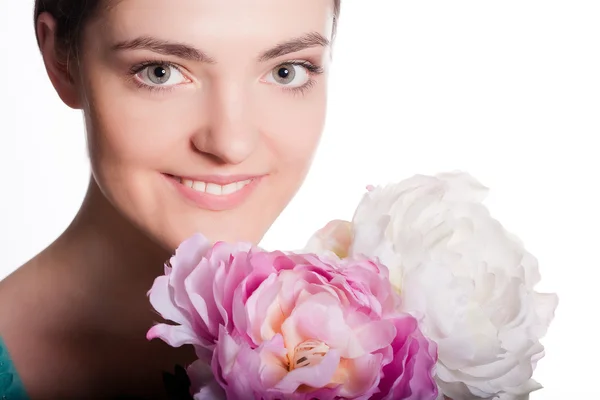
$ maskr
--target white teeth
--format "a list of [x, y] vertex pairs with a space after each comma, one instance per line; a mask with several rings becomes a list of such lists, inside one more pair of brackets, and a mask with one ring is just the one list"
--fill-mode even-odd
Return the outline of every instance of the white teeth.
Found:
[[203, 192], [214, 195], [228, 195], [236, 192], [240, 190], [247, 185], [252, 182], [252, 178], [244, 181], [235, 182], [225, 185], [221, 185], [213, 183], [209, 183], [200, 181], [194, 181], [186, 179], [174, 178], [184, 185], [194, 190], [199, 192]]
[[230, 184], [222, 186], [222, 194], [225, 195], [233, 193], [237, 191], [237, 183], [235, 182]]
[[197, 191], [204, 192], [206, 191], [206, 183], [204, 182], [199, 181], [195, 181], [192, 186], [193, 189]]
[[211, 183], [207, 183], [206, 186], [206, 193], [216, 195], [221, 195], [222, 193], [222, 186], [217, 184]]
[[236, 184], [236, 190], [239, 190], [250, 183], [253, 180], [249, 179], [247, 180], [234, 183]]

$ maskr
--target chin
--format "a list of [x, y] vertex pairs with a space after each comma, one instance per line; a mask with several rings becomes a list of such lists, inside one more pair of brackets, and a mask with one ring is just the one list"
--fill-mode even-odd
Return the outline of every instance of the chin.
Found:
[[203, 228], [200, 226], [196, 228], [192, 228], [177, 232], [165, 232], [159, 233], [153, 232], [148, 235], [155, 242], [172, 254], [184, 241], [197, 234], [201, 234], [213, 243], [220, 242], [243, 242], [250, 243], [254, 245], [258, 245], [266, 232], [267, 229], [258, 231], [255, 226], [249, 224], [243, 227], [235, 226], [225, 223], [220, 223], [221, 227], [215, 229], [214, 225], [209, 228]]
[[[150, 207], [141, 205], [132, 216], [140, 223], [143, 232], [155, 242], [168, 251], [172, 253], [186, 240], [197, 234], [201, 234], [213, 243], [220, 242], [242, 242], [258, 245], [270, 227], [285, 207], [287, 196], [274, 196], [272, 191], [268, 191], [264, 189], [257, 191], [243, 203], [234, 208], [220, 211], [203, 209], [187, 201], [181, 201], [181, 197], [174, 197], [179, 201], [175, 202], [170, 200], [162, 201], [160, 207], [154, 204]], [[159, 214], [151, 211], [161, 209], [168, 212]]]
[[213, 243], [220, 242], [227, 242], [231, 243], [238, 242], [243, 242], [250, 243], [257, 246], [266, 232], [256, 232], [256, 230], [248, 231], [241, 227], [238, 228], [234, 227], [223, 226], [223, 229], [214, 230], [214, 229], [203, 231], [199, 230], [187, 236], [184, 240], [193, 235], [198, 233], [204, 236]]

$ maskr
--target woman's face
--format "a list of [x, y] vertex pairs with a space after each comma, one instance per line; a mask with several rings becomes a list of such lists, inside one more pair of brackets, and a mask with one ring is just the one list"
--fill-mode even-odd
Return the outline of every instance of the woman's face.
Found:
[[85, 112], [93, 174], [104, 195], [132, 222], [165, 247], [172, 249], [189, 236], [199, 231], [213, 240], [240, 240], [258, 242], [299, 188], [307, 173], [324, 125], [326, 102], [326, 85], [333, 17], [333, 0], [122, 0], [115, 2], [88, 25], [83, 36], [80, 72], [82, 106]]

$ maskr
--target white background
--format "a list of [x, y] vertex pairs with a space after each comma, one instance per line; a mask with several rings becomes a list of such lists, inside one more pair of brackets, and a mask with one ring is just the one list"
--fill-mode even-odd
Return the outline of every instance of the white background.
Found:
[[[529, 1], [455, 1], [343, 0], [343, 10], [334, 58], [329, 119], [322, 145], [308, 182], [262, 243], [267, 248], [299, 248], [313, 231], [332, 218], [350, 218], [366, 184], [401, 180], [417, 173], [431, 174], [456, 169], [468, 171], [492, 190], [487, 202], [494, 216], [524, 241], [527, 248], [538, 257], [543, 278], [539, 290], [557, 292], [561, 299], [554, 323], [544, 341], [548, 351], [534, 375], [546, 388], [532, 396], [533, 400], [587, 399], [596, 397], [598, 345], [598, 307], [600, 196], [598, 188], [600, 167], [597, 142], [600, 132], [600, 4], [599, 0]], [[31, 18], [32, 0], [0, 0], [0, 66], [4, 76], [0, 88], [0, 227], [0, 279], [49, 244], [66, 227], [77, 210], [86, 189], [88, 170], [81, 114], [62, 105], [48, 81], [36, 47]]]

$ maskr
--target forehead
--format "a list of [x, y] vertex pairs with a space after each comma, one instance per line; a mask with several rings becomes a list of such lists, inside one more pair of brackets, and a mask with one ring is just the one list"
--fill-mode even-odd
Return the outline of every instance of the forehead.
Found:
[[131, 39], [143, 35], [149, 35], [168, 40], [180, 41], [201, 46], [207, 51], [217, 50], [222, 46], [233, 46], [253, 49], [269, 47], [283, 40], [301, 36], [310, 32], [316, 32], [330, 39], [333, 25], [334, 0], [148, 0], [112, 0], [100, 16], [102, 35], [109, 40], [116, 41]]

